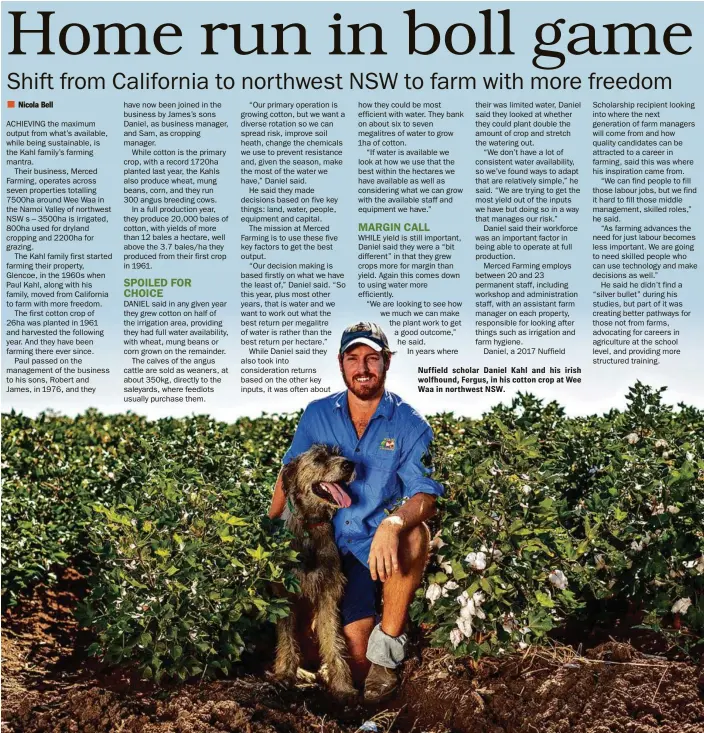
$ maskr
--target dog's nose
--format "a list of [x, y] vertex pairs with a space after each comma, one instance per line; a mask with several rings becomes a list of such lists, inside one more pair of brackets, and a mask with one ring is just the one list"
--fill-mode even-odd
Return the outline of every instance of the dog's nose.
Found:
[[346, 471], [353, 471], [355, 468], [355, 464], [353, 461], [349, 460], [345, 460], [344, 466]]

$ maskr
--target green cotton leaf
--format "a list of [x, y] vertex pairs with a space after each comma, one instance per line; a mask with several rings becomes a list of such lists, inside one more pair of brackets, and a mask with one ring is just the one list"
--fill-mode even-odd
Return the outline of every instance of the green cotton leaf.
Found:
[[489, 594], [492, 594], [494, 589], [491, 581], [487, 578], [480, 578], [479, 584], [482, 590]]
[[454, 560], [449, 564], [451, 564], [453, 576], [455, 580], [461, 580], [469, 576], [468, 575], [458, 560]]
[[147, 646], [151, 644], [152, 642], [152, 636], [150, 633], [146, 632], [140, 635], [139, 642], [142, 646]]
[[270, 556], [271, 554], [270, 552], [266, 552], [262, 546], [259, 544], [256, 550], [252, 550], [251, 548], [247, 548], [247, 553], [256, 560], [260, 561]]
[[432, 583], [442, 584], [448, 581], [448, 576], [442, 571], [429, 575], [429, 581]]
[[535, 597], [540, 605], [546, 608], [553, 608], [555, 605], [554, 601], [545, 593], [541, 591], [535, 591]]
[[180, 658], [182, 656], [183, 650], [181, 646], [179, 645], [174, 645], [171, 650], [171, 655], [172, 659], [176, 660]]
[[160, 549], [155, 550], [155, 554], [163, 558], [167, 558], [170, 556], [170, 552], [167, 550], [162, 548], [158, 548]]
[[478, 580], [471, 584], [467, 590], [468, 595], [471, 596], [480, 588], [480, 581]]
[[165, 571], [167, 576], [171, 576], [178, 572], [179, 568], [173, 565], [172, 565]]
[[591, 543], [589, 539], [585, 539], [580, 543], [576, 549], [576, 554], [581, 555], [588, 551]]
[[620, 508], [621, 507], [616, 506], [613, 513], [616, 520], [620, 522], [626, 520], [628, 517], [628, 513]]
[[148, 586], [142, 583], [141, 583], [127, 575], [121, 571], [120, 572], [121, 577], [129, 584], [134, 587], [141, 589], [148, 589]]
[[239, 527], [249, 526], [249, 523], [243, 519], [235, 516], [230, 516], [226, 521], [227, 525]]

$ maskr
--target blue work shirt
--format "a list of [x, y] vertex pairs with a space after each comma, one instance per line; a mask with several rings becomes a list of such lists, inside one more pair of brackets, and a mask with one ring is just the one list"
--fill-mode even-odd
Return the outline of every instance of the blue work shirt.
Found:
[[394, 509], [400, 501], [419, 493], [438, 496], [444, 493], [443, 486], [429, 477], [433, 469], [423, 465], [422, 459], [433, 437], [432, 430], [425, 419], [397, 395], [386, 390], [361, 438], [358, 438], [350, 416], [346, 390], [309, 403], [302, 416], [290, 447], [282, 461], [286, 464], [315, 444], [338, 446], [343, 456], [355, 462], [355, 478], [346, 488], [352, 502], [351, 507], [338, 509], [333, 519], [336, 544], [343, 553], [351, 552], [368, 567], [368, 558], [374, 533], [388, 510]]

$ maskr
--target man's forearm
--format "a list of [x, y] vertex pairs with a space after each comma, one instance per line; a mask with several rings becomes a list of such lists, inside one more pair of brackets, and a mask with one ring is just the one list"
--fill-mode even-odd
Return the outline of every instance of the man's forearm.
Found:
[[283, 490], [282, 472], [280, 472], [276, 482], [268, 514], [269, 518], [274, 519], [278, 518], [282, 514], [285, 504], [285, 496]]
[[383, 521], [396, 526], [401, 530], [406, 531], [412, 529], [433, 516], [436, 512], [436, 497], [429, 494], [418, 493], [412, 497]]

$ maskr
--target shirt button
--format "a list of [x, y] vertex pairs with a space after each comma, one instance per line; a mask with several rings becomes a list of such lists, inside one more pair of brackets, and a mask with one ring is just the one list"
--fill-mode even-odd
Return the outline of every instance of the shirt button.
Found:
[[360, 448], [358, 446], [355, 450], [356, 453], [359, 453], [360, 452]]
[[348, 539], [347, 542], [347, 544], [351, 544], [351, 539]]
[[346, 525], [349, 525], [350, 523], [349, 519], [348, 521], [347, 519], [345, 522]]

